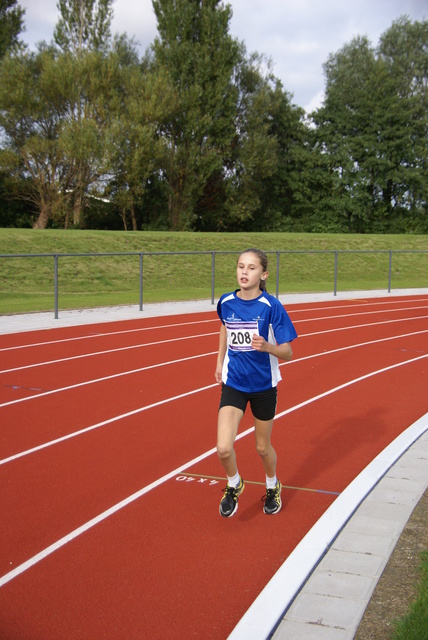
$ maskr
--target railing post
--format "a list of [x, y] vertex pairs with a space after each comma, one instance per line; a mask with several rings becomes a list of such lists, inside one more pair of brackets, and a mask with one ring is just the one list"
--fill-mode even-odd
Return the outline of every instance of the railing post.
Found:
[[212, 267], [211, 288], [211, 304], [214, 305], [215, 289], [215, 252], [212, 252]]
[[58, 306], [59, 306], [58, 302], [59, 298], [58, 289], [58, 254], [55, 254], [54, 257], [54, 318], [58, 320]]
[[335, 251], [335, 259], [334, 278], [334, 296], [338, 295], [337, 294], [337, 281], [338, 261], [338, 251]]
[[276, 270], [276, 297], [278, 300], [279, 296], [279, 267], [280, 253], [281, 252], [277, 251]]
[[143, 253], [140, 253], [139, 256], [139, 310], [142, 311], [143, 309]]
[[389, 253], [389, 265], [388, 284], [388, 293], [392, 292], [391, 291], [392, 273], [392, 250], [390, 250]]

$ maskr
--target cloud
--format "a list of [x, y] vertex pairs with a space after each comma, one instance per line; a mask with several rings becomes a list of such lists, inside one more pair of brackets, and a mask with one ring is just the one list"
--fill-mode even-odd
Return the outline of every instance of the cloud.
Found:
[[25, 11], [24, 20], [25, 30], [21, 37], [27, 43], [33, 48], [37, 42], [44, 40], [49, 41], [52, 39], [54, 29], [57, 22], [59, 13], [56, 7], [56, 2], [51, 0], [21, 0], [19, 4]]
[[303, 106], [303, 107], [308, 114], [320, 108], [324, 100], [325, 95], [323, 90], [320, 90], [314, 95], [308, 104], [304, 105]]
[[139, 44], [143, 51], [152, 43], [157, 34], [157, 24], [151, 0], [140, 0], [132, 2], [129, 0], [116, 0], [113, 5], [114, 15], [112, 23], [112, 33], [126, 33], [130, 38], [134, 38]]

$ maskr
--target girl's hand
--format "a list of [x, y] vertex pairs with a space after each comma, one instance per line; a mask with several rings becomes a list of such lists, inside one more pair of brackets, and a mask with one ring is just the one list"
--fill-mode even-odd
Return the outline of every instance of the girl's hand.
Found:
[[269, 344], [262, 336], [254, 334], [253, 336], [252, 343], [252, 348], [257, 351], [264, 352], [268, 351], [268, 348]]
[[222, 381], [222, 365], [217, 365], [215, 372], [215, 378], [216, 382], [220, 384]]
[[289, 361], [292, 359], [293, 355], [290, 343], [284, 343], [280, 345], [274, 345], [268, 342], [261, 336], [253, 335], [252, 344], [252, 348], [260, 352], [267, 352], [281, 360], [285, 361]]

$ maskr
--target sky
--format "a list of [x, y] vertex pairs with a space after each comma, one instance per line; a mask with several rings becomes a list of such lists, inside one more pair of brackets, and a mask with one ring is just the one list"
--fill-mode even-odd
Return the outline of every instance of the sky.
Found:
[[[255, 51], [272, 59], [274, 76], [281, 80], [285, 90], [293, 95], [292, 102], [309, 112], [321, 106], [325, 82], [323, 67], [330, 53], [335, 53], [356, 36], [367, 36], [373, 46], [377, 46], [381, 35], [401, 16], [406, 15], [413, 21], [428, 19], [428, 0], [228, 0], [233, 12], [229, 30], [231, 35], [246, 44], [248, 54]], [[157, 34], [157, 25], [151, 0], [114, 0], [113, 8], [112, 34], [125, 32], [137, 42], [142, 53], [153, 41]], [[20, 37], [34, 50], [36, 43], [42, 40], [51, 41], [59, 15], [57, 0], [18, 0], [18, 4], [26, 10], [24, 21], [26, 30]]]

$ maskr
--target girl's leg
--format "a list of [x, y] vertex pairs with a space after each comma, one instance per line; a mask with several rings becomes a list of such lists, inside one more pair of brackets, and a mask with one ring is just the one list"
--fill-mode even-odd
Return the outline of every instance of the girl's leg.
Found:
[[217, 453], [221, 463], [228, 477], [231, 478], [237, 474], [237, 465], [236, 456], [233, 445], [237, 435], [240, 422], [243, 416], [242, 410], [232, 406], [224, 406], [219, 409], [218, 418], [217, 441]]
[[266, 476], [269, 478], [274, 478], [276, 474], [277, 455], [271, 443], [271, 436], [273, 425], [273, 419], [266, 421], [260, 420], [255, 418], [255, 431], [256, 449], [261, 458], [265, 471]]

